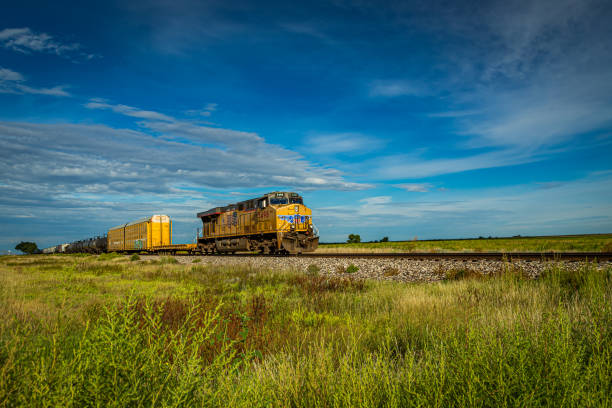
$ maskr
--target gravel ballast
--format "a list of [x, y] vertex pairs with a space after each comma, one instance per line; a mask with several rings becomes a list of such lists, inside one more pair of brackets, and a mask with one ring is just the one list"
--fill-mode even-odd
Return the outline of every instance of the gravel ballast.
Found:
[[[409, 282], [432, 282], [444, 279], [447, 271], [466, 269], [486, 275], [500, 272], [506, 269], [518, 270], [527, 276], [535, 278], [547, 268], [560, 263], [549, 261], [535, 261], [515, 260], [511, 262], [495, 260], [460, 260], [446, 259], [420, 260], [396, 258], [366, 258], [357, 256], [350, 258], [334, 258], [264, 257], [260, 256], [246, 257], [238, 257], [229, 256], [176, 256], [177, 261], [182, 264], [226, 266], [233, 265], [240, 265], [273, 270], [292, 270], [303, 272], [317, 270], [320, 274], [350, 276], [363, 279], [391, 280]], [[576, 270], [583, 266], [583, 262], [562, 262], [563, 266], [572, 270]], [[612, 267], [612, 262], [603, 262], [598, 264], [598, 268]], [[358, 268], [355, 272], [351, 273], [345, 271], [352, 265]], [[147, 256], [146, 259], [155, 259], [159, 256]], [[196, 259], [200, 259], [199, 263], [192, 263]]]

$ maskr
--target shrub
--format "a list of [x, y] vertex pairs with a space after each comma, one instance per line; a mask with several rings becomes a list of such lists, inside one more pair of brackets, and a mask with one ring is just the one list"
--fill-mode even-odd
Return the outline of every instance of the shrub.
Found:
[[197, 258], [195, 259], [194, 260], [193, 258], [192, 263], [200, 263], [201, 261], [201, 259]]
[[383, 272], [383, 276], [388, 277], [395, 276], [399, 275], [400, 272], [398, 268], [390, 267], [386, 267]]
[[160, 264], [177, 264], [179, 263], [177, 259], [173, 257], [169, 256], [164, 256], [160, 258]]
[[[252, 358], [252, 354], [239, 353], [236, 347], [239, 343], [228, 336], [227, 326], [218, 306], [169, 299], [163, 302], [138, 301], [132, 298], [117, 307], [107, 308], [96, 325], [84, 329], [77, 340], [63, 332], [56, 332], [51, 336], [37, 338], [37, 348], [23, 351], [24, 355], [34, 353], [33, 362], [13, 374], [13, 386], [22, 391], [2, 395], [2, 403], [8, 406], [154, 406], [185, 406], [202, 405], [206, 397], [201, 391], [207, 382], [214, 384], [213, 379], [224, 376]], [[46, 386], [29, 389], [30, 385], [40, 383]], [[69, 330], [65, 327], [55, 330]]]
[[138, 254], [134, 254], [130, 257], [130, 261], [137, 261], [141, 259], [139, 255]]
[[472, 269], [468, 268], [453, 268], [445, 271], [444, 275], [445, 279], [450, 280], [476, 279], [482, 278], [483, 276], [482, 274]]
[[313, 275], [317, 275], [320, 271], [320, 267], [314, 264], [312, 264], [307, 267], [307, 273]]
[[122, 255], [118, 253], [114, 252], [109, 252], [111, 253], [104, 253], [99, 255], [98, 257], [98, 261], [102, 261], [111, 260], [117, 258], [122, 257]]
[[346, 269], [346, 273], [351, 273], [349, 274], [355, 273], [359, 270], [359, 269], [360, 268], [353, 264], [350, 264]]
[[327, 292], [344, 291], [351, 291], [349, 292], [361, 291], [365, 289], [365, 281], [361, 279], [355, 279], [351, 277], [344, 277], [332, 276], [328, 277], [319, 275], [296, 275], [293, 281], [295, 284], [301, 288], [310, 296]]

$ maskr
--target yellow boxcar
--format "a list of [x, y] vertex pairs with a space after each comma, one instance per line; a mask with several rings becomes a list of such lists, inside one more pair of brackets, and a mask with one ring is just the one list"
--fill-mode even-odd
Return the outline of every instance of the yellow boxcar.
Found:
[[108, 242], [108, 251], [149, 251], [158, 246], [168, 245], [172, 245], [172, 223], [170, 219], [167, 215], [154, 215], [133, 222], [121, 225], [109, 229], [107, 236]]

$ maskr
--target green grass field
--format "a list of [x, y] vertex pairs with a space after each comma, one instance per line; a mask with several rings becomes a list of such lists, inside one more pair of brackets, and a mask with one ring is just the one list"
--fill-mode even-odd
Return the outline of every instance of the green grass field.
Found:
[[594, 251], [599, 252], [612, 252], [612, 234], [595, 234], [592, 235], [558, 236], [536, 237], [497, 238], [488, 239], [486, 238], [476, 239], [427, 241], [404, 241], [348, 244], [321, 244], [316, 252], [545, 252], [549, 251], [588, 252]]
[[612, 406], [612, 268], [599, 269], [593, 264], [584, 265], [578, 273], [568, 273], [561, 264], [551, 266], [538, 280], [528, 280], [509, 266], [495, 276], [421, 284], [361, 281], [345, 277], [324, 278], [311, 267], [309, 273], [238, 268], [209, 267], [199, 263], [184, 266], [171, 257], [154, 262], [121, 256], [55, 256], [0, 257], [0, 407], [85, 406], [295, 406], [421, 407], [482, 406], [494, 407], [515, 406], [585, 407]]

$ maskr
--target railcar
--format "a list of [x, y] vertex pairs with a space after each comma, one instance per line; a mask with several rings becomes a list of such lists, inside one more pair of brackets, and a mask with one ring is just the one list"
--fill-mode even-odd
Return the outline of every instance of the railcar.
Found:
[[256, 198], [221, 207], [217, 207], [196, 214], [202, 221], [202, 236], [198, 238], [198, 250], [204, 253], [235, 252], [242, 251], [258, 251], [262, 253], [289, 253], [293, 254], [313, 251], [318, 247], [319, 238], [312, 220], [312, 214], [311, 209], [305, 206], [302, 197], [294, 192], [285, 192], [275, 191]]
[[107, 236], [107, 249], [109, 252], [116, 251], [123, 251], [127, 252], [134, 251], [153, 251], [155, 247], [162, 247], [172, 245], [172, 223], [170, 219], [167, 215], [152, 215], [154, 216], [144, 218], [109, 229]]
[[67, 244], [58, 245], [55, 252], [76, 253], [86, 253], [99, 254], [107, 251], [107, 238], [98, 236], [94, 237], [77, 241]]

